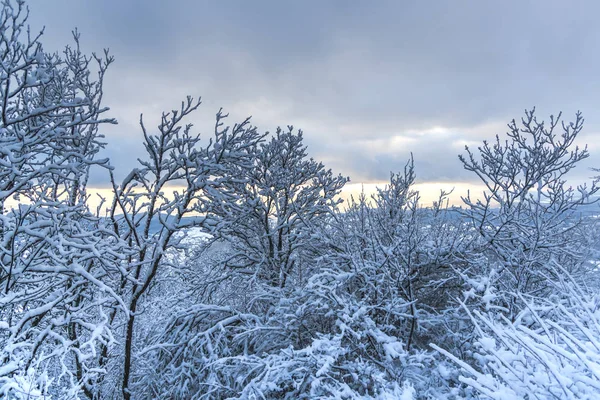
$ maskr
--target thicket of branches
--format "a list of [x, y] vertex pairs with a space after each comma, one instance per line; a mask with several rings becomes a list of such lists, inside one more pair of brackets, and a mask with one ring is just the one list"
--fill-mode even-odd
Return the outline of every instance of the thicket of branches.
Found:
[[[598, 398], [600, 394], [600, 303], [597, 298], [597, 221], [585, 213], [597, 198], [598, 179], [574, 189], [566, 184], [567, 175], [589, 152], [573, 145], [585, 122], [579, 112], [571, 124], [553, 116], [547, 124], [537, 119], [534, 109], [509, 124], [507, 134], [459, 156], [460, 163], [487, 188], [482, 196], [466, 195], [460, 208], [450, 207], [444, 191], [432, 207], [424, 207], [414, 186], [416, 176], [413, 159], [374, 194], [340, 201], [340, 193], [348, 180], [308, 156], [301, 131], [278, 128], [274, 134], [260, 132], [246, 120], [226, 127], [227, 113], [217, 112], [214, 133], [202, 139], [186, 121], [201, 102], [187, 97], [178, 109], [163, 114], [157, 128], [149, 129], [140, 117], [140, 137], [147, 155], [119, 182], [109, 160], [97, 158], [103, 147], [102, 125], [115, 123], [102, 103], [104, 78], [113, 60], [109, 53], [87, 55], [80, 50], [79, 33], [62, 53], [47, 53], [27, 25], [28, 10], [22, 0], [4, 0], [0, 16], [0, 396], [12, 399], [123, 399], [162, 398], [185, 399], [355, 399]], [[92, 210], [87, 184], [91, 167], [104, 169], [113, 194]]]

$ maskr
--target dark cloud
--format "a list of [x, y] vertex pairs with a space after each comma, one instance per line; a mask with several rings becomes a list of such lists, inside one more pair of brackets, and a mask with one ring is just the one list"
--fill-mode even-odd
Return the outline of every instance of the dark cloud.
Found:
[[[600, 118], [595, 114], [600, 104], [600, 59], [597, 48], [600, 38], [600, 27], [596, 21], [600, 6], [597, 2], [521, 1], [491, 2], [455, 1], [426, 2], [408, 1], [308, 1], [302, 2], [258, 1], [130, 0], [126, 1], [30, 0], [32, 26], [46, 25], [46, 47], [57, 48], [68, 40], [70, 30], [76, 25], [82, 33], [85, 47], [95, 51], [109, 46], [117, 60], [106, 82], [107, 101], [121, 125], [105, 129], [110, 144], [107, 152], [119, 169], [130, 168], [136, 156], [142, 153], [136, 121], [142, 111], [151, 119], [157, 117], [162, 109], [171, 109], [187, 94], [202, 95], [206, 102], [196, 118], [200, 131], [210, 132], [214, 113], [222, 106], [231, 111], [233, 120], [252, 114], [256, 125], [265, 130], [288, 124], [303, 128], [312, 155], [357, 181], [387, 180], [390, 171], [402, 168], [412, 150], [421, 181], [465, 182], [473, 178], [463, 171], [456, 157], [467, 143], [475, 143], [505, 131], [505, 123], [535, 104], [542, 117], [563, 110], [568, 119], [580, 108], [588, 121], [581, 143], [590, 143], [593, 156], [587, 166], [600, 165], [600, 148], [593, 148], [600, 139]], [[591, 175], [584, 167], [578, 175]]]

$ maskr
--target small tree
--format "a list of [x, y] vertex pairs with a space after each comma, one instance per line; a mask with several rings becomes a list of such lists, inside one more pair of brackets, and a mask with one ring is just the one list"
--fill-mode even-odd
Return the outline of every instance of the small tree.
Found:
[[331, 273], [340, 276], [333, 281], [345, 283], [339, 287], [352, 294], [353, 300], [370, 310], [371, 319], [389, 335], [395, 337], [404, 344], [409, 352], [414, 345], [422, 348], [426, 343], [421, 342], [440, 326], [437, 314], [443, 312], [451, 303], [452, 296], [456, 294], [458, 285], [453, 268], [464, 262], [469, 243], [459, 220], [453, 210], [448, 208], [447, 193], [443, 192], [433, 206], [428, 208], [421, 205], [419, 194], [413, 187], [416, 178], [412, 157], [401, 173], [391, 174], [389, 183], [369, 198], [363, 194], [356, 200], [352, 199], [348, 207], [336, 217], [329, 230], [330, 234], [325, 242], [330, 246], [323, 260]]
[[[160, 270], [169, 264], [168, 252], [179, 249], [182, 238], [178, 233], [193, 227], [199, 227], [211, 232], [224, 223], [215, 216], [215, 206], [222, 203], [238, 201], [238, 195], [230, 190], [233, 181], [238, 181], [237, 172], [252, 168], [252, 157], [257, 144], [261, 137], [249, 123], [249, 119], [232, 127], [223, 128], [223, 119], [228, 116], [219, 111], [213, 137], [202, 147], [200, 143], [200, 136], [192, 133], [192, 124], [182, 125], [182, 120], [198, 108], [200, 102], [188, 97], [179, 110], [163, 113], [156, 135], [149, 134], [141, 118], [140, 123], [144, 137], [144, 143], [148, 156], [147, 160], [139, 160], [141, 167], [131, 171], [119, 185], [111, 175], [114, 193], [109, 217], [112, 222], [115, 234], [130, 247], [128, 258], [122, 267], [125, 272], [119, 289], [127, 304], [124, 337], [122, 395], [126, 400], [132, 397], [131, 378], [133, 372], [136, 319], [145, 295], [155, 282]], [[167, 197], [164, 192], [169, 184], [183, 184], [183, 189], [174, 192], [172, 197]], [[103, 357], [107, 358], [108, 352], [104, 348]]]
[[596, 346], [597, 312], [594, 299], [577, 284], [596, 281], [588, 261], [592, 248], [589, 237], [596, 237], [591, 225], [596, 223], [583, 218], [580, 207], [596, 202], [593, 196], [598, 192], [597, 177], [589, 188], [584, 185], [575, 189], [565, 186], [567, 173], [588, 156], [586, 149], [573, 148], [573, 143], [583, 126], [583, 118], [577, 113], [575, 122], [559, 126], [561, 117], [551, 119], [548, 127], [536, 119], [533, 111], [526, 111], [520, 128], [513, 119], [509, 126], [508, 139], [503, 144], [497, 136], [494, 146], [485, 142], [479, 149], [479, 160], [467, 147], [467, 156], [459, 157], [466, 169], [474, 172], [487, 187], [483, 199], [473, 200], [468, 195], [464, 200], [468, 208], [464, 213], [478, 242], [468, 261], [468, 268], [456, 271], [464, 278], [465, 289], [459, 306], [474, 328], [472, 335], [464, 335], [464, 340], [470, 344], [469, 352], [455, 357], [457, 348], [444, 350], [437, 346], [433, 347], [454, 361], [463, 371], [459, 379], [467, 388], [490, 398], [595, 398], [598, 392], [597, 375], [594, 370], [597, 359], [592, 350]]
[[306, 148], [302, 142], [302, 130], [295, 134], [291, 125], [286, 132], [279, 128], [268, 142], [261, 144], [256, 153], [252, 169], [246, 170], [243, 180], [231, 188], [239, 195], [239, 202], [222, 204], [221, 216], [231, 222], [218, 235], [230, 243], [232, 252], [225, 266], [247, 274], [254, 275], [262, 282], [274, 287], [282, 288], [292, 281], [296, 282], [309, 275], [307, 257], [315, 243], [313, 233], [316, 227], [325, 222], [341, 201], [338, 196], [348, 179], [340, 175], [336, 176], [321, 163], [307, 157]]
[[[575, 122], [561, 124], [561, 114], [556, 118], [551, 115], [549, 125], [537, 120], [533, 111], [526, 111], [520, 127], [514, 120], [509, 125], [508, 139], [503, 143], [497, 135], [495, 144], [485, 143], [478, 148], [479, 158], [466, 146], [467, 156], [459, 156], [465, 169], [476, 174], [486, 188], [483, 198], [474, 199], [469, 195], [463, 199], [467, 207], [466, 215], [481, 239], [481, 249], [490, 267], [496, 269], [497, 283], [503, 291], [543, 296], [548, 294], [547, 278], [555, 272], [546, 266], [553, 260], [557, 261], [577, 279], [581, 278], [587, 249], [585, 235], [580, 235], [582, 223], [578, 213], [579, 207], [596, 201], [593, 197], [599, 190], [597, 177], [588, 188], [585, 184], [574, 189], [566, 185], [566, 176], [579, 162], [588, 157], [587, 149], [572, 145], [583, 127], [584, 118], [577, 112]], [[506, 304], [512, 316], [516, 313], [514, 296], [509, 296]]]

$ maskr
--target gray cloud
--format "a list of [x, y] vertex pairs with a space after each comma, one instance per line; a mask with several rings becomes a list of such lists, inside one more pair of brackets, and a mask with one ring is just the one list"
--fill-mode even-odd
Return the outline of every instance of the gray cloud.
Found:
[[[149, 0], [87, 2], [76, 0], [30, 0], [32, 26], [46, 26], [45, 44], [54, 49], [68, 41], [70, 29], [77, 26], [82, 33], [85, 47], [95, 51], [109, 46], [117, 59], [106, 83], [106, 101], [121, 124], [105, 130], [110, 143], [107, 153], [119, 169], [131, 168], [135, 157], [142, 154], [137, 123], [140, 111], [156, 119], [162, 109], [172, 109], [187, 94], [202, 95], [206, 103], [195, 119], [201, 132], [210, 132], [214, 113], [223, 105], [235, 120], [253, 114], [255, 124], [265, 131], [288, 123], [304, 129], [310, 153], [357, 182], [387, 180], [390, 170], [401, 169], [412, 150], [421, 181], [465, 182], [474, 179], [463, 171], [456, 157], [467, 143], [475, 143], [505, 132], [505, 123], [522, 114], [522, 110], [537, 104], [541, 117], [563, 110], [568, 119], [580, 108], [589, 122], [580, 143], [590, 143], [592, 156], [587, 166], [600, 166], [600, 135], [600, 120], [595, 113], [600, 103], [600, 59], [597, 48], [600, 38], [600, 27], [596, 21], [600, 6], [597, 2], [521, 1], [495, 2], [450, 1], [431, 2], [401, 1], [330, 1], [326, 2], [238, 1], [218, 2], [186, 0], [169, 1]], [[581, 167], [577, 176], [586, 177], [591, 173]]]

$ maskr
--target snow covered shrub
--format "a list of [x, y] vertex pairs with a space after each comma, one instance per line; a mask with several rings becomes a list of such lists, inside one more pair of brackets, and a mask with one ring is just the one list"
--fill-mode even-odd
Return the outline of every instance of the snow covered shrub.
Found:
[[4, 398], [11, 400], [51, 400], [52, 396], [48, 394], [48, 387], [51, 382], [45, 374], [41, 374], [33, 368], [30, 368], [26, 371], [21, 371], [17, 374], [13, 374], [10, 378], [6, 380], [0, 392]]
[[432, 346], [456, 363], [463, 370], [459, 380], [474, 389], [484, 398], [508, 400], [530, 398], [596, 399], [600, 397], [600, 299], [591, 291], [582, 289], [572, 281], [563, 285], [562, 294], [543, 299], [517, 295], [525, 306], [517, 315], [514, 321], [492, 312], [486, 313], [476, 310], [469, 313], [476, 328], [477, 337], [470, 363], [435, 345]]
[[302, 131], [295, 131], [290, 125], [286, 131], [280, 128], [266, 142], [259, 145], [254, 154], [252, 169], [240, 170], [238, 183], [231, 187], [238, 197], [235, 202], [223, 202], [219, 215], [226, 223], [216, 234], [230, 245], [230, 255], [224, 266], [245, 275], [250, 279], [254, 276], [258, 281], [276, 288], [292, 287], [303, 284], [302, 280], [310, 276], [315, 248], [320, 242], [314, 236], [317, 227], [327, 224], [332, 212], [341, 203], [338, 194], [349, 179], [335, 174], [321, 163], [308, 157]]
[[[417, 322], [443, 330], [436, 308], [443, 311], [448, 300], [431, 292], [444, 287], [453, 271], [448, 264], [462, 246], [460, 235], [449, 213], [440, 205], [432, 211], [417, 207], [417, 194], [410, 189], [414, 177], [411, 161], [403, 174], [393, 175], [390, 185], [374, 196], [375, 207], [363, 198], [340, 213], [334, 207], [325, 215], [312, 214], [306, 207], [304, 217], [291, 217], [296, 225], [280, 222], [269, 226], [284, 228], [291, 226], [307, 235], [286, 238], [285, 242], [304, 249], [304, 280], [292, 275], [283, 288], [273, 287], [271, 279], [250, 269], [251, 274], [224, 264], [229, 276], [208, 274], [213, 290], [222, 295], [215, 305], [193, 305], [172, 317], [163, 329], [158, 329], [143, 352], [145, 361], [140, 373], [139, 390], [148, 396], [206, 398], [392, 398], [418, 389], [425, 392], [430, 381], [437, 379], [440, 386], [447, 384], [439, 374], [424, 374], [434, 360], [414, 338], [427, 336]], [[261, 233], [251, 236], [252, 240], [265, 238], [265, 258], [269, 256], [268, 234], [263, 221]], [[296, 216], [303, 209], [292, 200], [290, 206]], [[233, 254], [240, 254], [239, 247], [233, 247]], [[319, 186], [315, 184], [314, 192], [318, 193]]]
[[[593, 196], [598, 190], [596, 177], [590, 187], [565, 188], [565, 175], [589, 154], [572, 144], [583, 125], [583, 119], [578, 112], [574, 123], [560, 125], [560, 118], [551, 117], [549, 127], [537, 120], [533, 111], [527, 111], [520, 127], [514, 120], [509, 125], [508, 140], [502, 142], [498, 136], [494, 144], [485, 143], [478, 148], [479, 158], [467, 148], [468, 155], [460, 158], [465, 168], [475, 173], [487, 187], [482, 199], [464, 198], [467, 208], [463, 213], [469, 223], [473, 246], [464, 267], [455, 270], [462, 283], [461, 305], [446, 321], [463, 327], [456, 331], [463, 342], [462, 346], [453, 346], [434, 340], [434, 347], [455, 362], [463, 371], [460, 381], [485, 398], [597, 398], [594, 367], [596, 357], [591, 350], [595, 342], [597, 311], [589, 291], [581, 290], [576, 283], [597, 283], [590, 260], [597, 235], [594, 220], [582, 218], [581, 207], [595, 202]], [[562, 280], [565, 276], [569, 277], [568, 285]]]
[[335, 288], [345, 282], [331, 283], [329, 274], [313, 277], [307, 286], [293, 295], [283, 298], [264, 315], [244, 313], [226, 307], [198, 306], [181, 312], [172, 319], [162, 336], [156, 338], [155, 344], [145, 350], [149, 371], [154, 370], [153, 376], [146, 376], [141, 383], [147, 395], [182, 398], [341, 398], [347, 399], [374, 398], [399, 390], [397, 386], [408, 379], [418, 379], [418, 371], [428, 359], [426, 355], [409, 355], [404, 344], [378, 327], [370, 316], [376, 310], [353, 302], [344, 291]]
[[[595, 201], [593, 197], [599, 190], [598, 178], [594, 179], [589, 187], [583, 185], [576, 188], [565, 185], [566, 175], [589, 155], [586, 148], [582, 149], [572, 144], [583, 128], [584, 118], [577, 112], [575, 121], [568, 123], [561, 122], [561, 115], [551, 116], [549, 124], [537, 120], [534, 109], [525, 113], [520, 125], [513, 120], [508, 126], [507, 139], [503, 142], [498, 135], [493, 143], [484, 142], [475, 152], [466, 147], [467, 154], [459, 157], [465, 169], [474, 173], [486, 187], [483, 197], [471, 198], [470, 193], [464, 200], [466, 207], [464, 214], [471, 226], [472, 231], [479, 237], [479, 257], [475, 257], [470, 264], [470, 275], [478, 274], [487, 275], [492, 268], [501, 276], [496, 280], [498, 292], [530, 294], [536, 296], [551, 295], [554, 270], [547, 267], [551, 260], [558, 261], [576, 280], [585, 281], [588, 277], [589, 269], [585, 261], [589, 255], [591, 230], [586, 227], [580, 216], [580, 208]], [[520, 311], [519, 298], [509, 295], [504, 299], [508, 314], [514, 316]]]
[[379, 190], [370, 199], [363, 195], [356, 200], [352, 199], [348, 207], [336, 216], [329, 229], [323, 231], [329, 248], [320, 258], [330, 271], [336, 271], [338, 278], [346, 282], [347, 288], [360, 302], [379, 307], [373, 316], [378, 326], [383, 326], [406, 344], [407, 348], [427, 348], [430, 333], [441, 334], [448, 329], [440, 324], [442, 316], [450, 308], [454, 308], [452, 299], [460, 292], [460, 284], [454, 269], [463, 264], [468, 251], [469, 241], [458, 214], [448, 207], [445, 200], [447, 193], [441, 193], [440, 198], [430, 209], [419, 204], [419, 193], [411, 189], [415, 179], [414, 166], [411, 158], [402, 173], [392, 174], [389, 184]]

